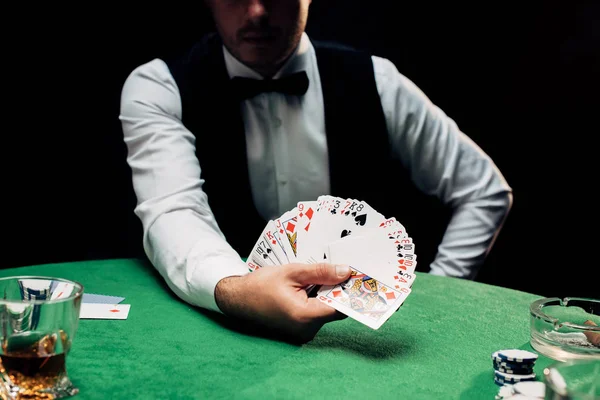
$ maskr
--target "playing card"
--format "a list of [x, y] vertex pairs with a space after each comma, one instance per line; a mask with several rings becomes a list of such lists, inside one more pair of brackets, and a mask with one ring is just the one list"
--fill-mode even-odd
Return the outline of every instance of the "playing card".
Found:
[[[296, 213], [296, 209], [292, 210], [285, 213], [280, 217], [274, 220], [274, 223], [276, 231], [276, 235], [287, 257], [289, 263], [296, 262], [296, 256], [295, 239], [296, 235], [289, 235], [285, 226], [287, 225], [295, 228]], [[292, 211], [294, 213], [292, 216]]]
[[124, 297], [110, 296], [105, 295], [93, 294], [84, 293], [82, 297], [82, 303], [93, 303], [116, 304], [121, 303], [125, 299]]
[[65, 282], [59, 281], [53, 289], [52, 291], [51, 300], [59, 299], [62, 298], [66, 298], [70, 296], [74, 288], [73, 284]]
[[303, 263], [307, 257], [303, 256], [306, 252], [304, 247], [310, 235], [312, 223], [316, 213], [317, 201], [302, 201], [297, 203], [297, 237], [297, 259]]
[[403, 225], [393, 217], [387, 217], [378, 212], [365, 202], [355, 199], [347, 199], [323, 194], [315, 200], [298, 202], [296, 206], [267, 224], [247, 260], [248, 269], [253, 272], [263, 267], [280, 265], [293, 262], [308, 263], [323, 262], [350, 265], [353, 272], [351, 278], [342, 284], [330, 286], [308, 285], [305, 289], [310, 297], [315, 293], [319, 300], [358, 321], [376, 330], [403, 304], [409, 294], [416, 277], [414, 273], [417, 262], [414, 243]]
[[127, 319], [130, 309], [130, 304], [112, 304], [90, 303], [82, 303], [80, 310], [80, 319], [117, 319], [122, 320]]
[[279, 265], [286, 264], [290, 262], [286, 249], [276, 226], [275, 221], [269, 221], [263, 232], [264, 237], [269, 241], [280, 263]]
[[416, 276], [412, 267], [412, 261], [405, 259], [403, 254], [398, 251], [396, 240], [390, 240], [384, 230], [378, 229], [366, 235], [349, 237], [335, 241], [329, 244], [330, 262], [335, 264], [354, 265], [360, 265], [363, 271], [377, 280], [398, 290], [404, 287], [411, 287]]
[[262, 267], [248, 260], [247, 263], [248, 267], [250, 272], [253, 272]]
[[281, 217], [277, 219], [278, 225], [276, 222], [276, 227], [279, 227], [278, 224], [282, 227], [295, 256], [293, 257], [297, 257], [297, 217], [298, 211], [296, 206], [293, 209], [284, 213]]
[[324, 286], [317, 292], [317, 299], [356, 320], [376, 330], [399, 308], [412, 290], [404, 287], [399, 290], [394, 289], [374, 279], [357, 268], [351, 266], [352, 274], [350, 278], [342, 284], [333, 286]]
[[312, 217], [310, 233], [301, 237], [300, 243], [299, 260], [308, 263], [327, 261], [327, 243], [352, 235], [359, 235], [363, 232], [378, 228], [386, 219], [383, 215], [372, 209], [367, 203], [351, 199], [342, 199], [329, 196], [317, 207], [319, 211]]
[[253, 267], [248, 264], [248, 262], [261, 268], [267, 266], [275, 266], [287, 264], [288, 262], [282, 247], [278, 242], [274, 235], [274, 231], [277, 230], [273, 221], [269, 221], [260, 236], [247, 259], [247, 263], [251, 272]]
[[394, 234], [398, 237], [406, 237], [407, 235], [406, 231], [403, 225], [398, 221], [394, 218], [392, 217], [382, 222], [379, 226], [389, 232]]
[[410, 237], [400, 237], [391, 235], [388, 238], [393, 240], [393, 242], [398, 259], [399, 267], [406, 272], [412, 273], [415, 271], [417, 264], [417, 257], [414, 251], [415, 247]]

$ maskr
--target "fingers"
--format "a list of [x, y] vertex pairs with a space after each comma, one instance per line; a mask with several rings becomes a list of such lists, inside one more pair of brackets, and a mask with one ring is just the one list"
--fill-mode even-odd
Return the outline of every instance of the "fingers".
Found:
[[344, 319], [347, 315], [342, 314], [332, 307], [325, 304], [315, 298], [309, 298], [307, 304], [305, 311], [305, 317], [312, 320], [316, 320], [322, 323], [325, 323]]
[[324, 263], [319, 263], [315, 264], [289, 264], [287, 272], [289, 278], [295, 283], [302, 287], [314, 284], [319, 285], [334, 285], [342, 282], [348, 279], [350, 275], [350, 267], [343, 265], [336, 265]]

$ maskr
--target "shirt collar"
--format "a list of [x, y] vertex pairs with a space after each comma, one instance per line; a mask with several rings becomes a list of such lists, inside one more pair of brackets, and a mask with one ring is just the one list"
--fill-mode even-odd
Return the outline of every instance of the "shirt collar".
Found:
[[[273, 79], [277, 79], [283, 76], [289, 75], [307, 69], [309, 64], [308, 59], [308, 55], [312, 48], [312, 45], [306, 33], [303, 32], [299, 43], [294, 52], [274, 76]], [[223, 44], [224, 58], [226, 67], [230, 78], [237, 76], [242, 77], [258, 79], [264, 79], [260, 74], [241, 62], [232, 55], [227, 48]]]

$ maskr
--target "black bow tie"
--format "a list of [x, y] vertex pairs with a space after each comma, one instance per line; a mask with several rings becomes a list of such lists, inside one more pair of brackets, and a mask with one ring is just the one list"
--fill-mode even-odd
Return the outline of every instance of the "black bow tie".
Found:
[[306, 72], [302, 71], [277, 79], [266, 79], [262, 80], [249, 78], [237, 77], [232, 78], [230, 82], [234, 91], [242, 101], [264, 92], [278, 92], [291, 95], [304, 95], [308, 89], [309, 81]]

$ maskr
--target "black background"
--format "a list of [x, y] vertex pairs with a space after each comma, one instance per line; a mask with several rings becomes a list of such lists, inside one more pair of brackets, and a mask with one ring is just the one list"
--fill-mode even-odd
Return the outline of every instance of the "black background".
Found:
[[[409, 3], [388, 1], [314, 0], [307, 30], [313, 38], [338, 40], [390, 59], [493, 158], [514, 190], [515, 204], [500, 236], [477, 280], [549, 296], [599, 296], [598, 227], [596, 191], [599, 104], [600, 40], [599, 2], [522, 2], [518, 5]], [[6, 23], [14, 16], [15, 27], [8, 30], [4, 52], [4, 100], [8, 107], [2, 128], [4, 236], [0, 264], [2, 268], [53, 262], [130, 256], [140, 249], [140, 226], [133, 212], [132, 191], [118, 116], [120, 90], [125, 78], [134, 67], [152, 58], [179, 53], [213, 27], [204, 8], [197, 6], [151, 8], [146, 2], [143, 9], [41, 9], [7, 12]]]

